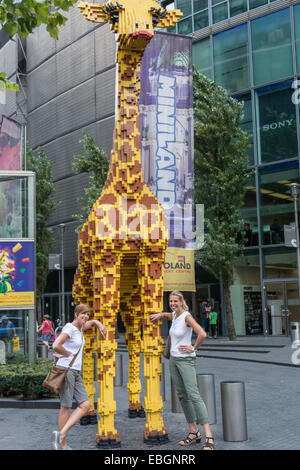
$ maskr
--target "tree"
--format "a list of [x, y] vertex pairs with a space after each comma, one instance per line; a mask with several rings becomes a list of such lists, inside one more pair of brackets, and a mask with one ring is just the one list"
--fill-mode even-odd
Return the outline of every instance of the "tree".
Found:
[[89, 180], [89, 186], [85, 190], [85, 196], [79, 198], [83, 205], [83, 213], [73, 215], [73, 218], [79, 222], [77, 229], [78, 233], [80, 231], [90, 212], [94, 203], [100, 195], [103, 187], [106, 181], [109, 165], [109, 160], [105, 151], [99, 148], [90, 134], [84, 130], [82, 131], [83, 137], [79, 142], [82, 144], [85, 151], [85, 155], [79, 154], [75, 155], [72, 166], [74, 170], [77, 174], [90, 173]]
[[48, 256], [52, 249], [53, 245], [53, 236], [51, 228], [47, 227], [47, 222], [49, 217], [61, 202], [54, 202], [51, 197], [55, 191], [54, 185], [52, 179], [52, 164], [45, 154], [43, 149], [39, 148], [35, 156], [31, 148], [27, 145], [27, 170], [35, 172], [36, 176], [36, 284], [37, 302], [38, 318], [41, 318], [41, 300], [43, 291], [47, 282], [48, 268]]
[[[59, 10], [67, 11], [75, 4], [77, 0], [0, 0], [0, 25], [11, 39], [16, 33], [23, 37], [27, 37], [34, 29], [44, 23], [47, 30], [52, 38], [58, 39], [59, 26], [64, 25], [67, 19]], [[18, 90], [18, 86], [10, 82], [4, 72], [0, 72], [0, 83], [6, 88], [10, 88], [14, 90]]]
[[248, 159], [245, 152], [250, 146], [251, 136], [240, 129], [240, 124], [244, 104], [230, 97], [224, 89], [194, 69], [194, 121], [195, 155], [194, 167], [195, 171], [195, 202], [204, 204], [205, 218], [205, 228], [204, 247], [195, 254], [204, 269], [208, 271], [223, 282], [227, 316], [229, 340], [234, 340], [236, 336], [230, 294], [230, 286], [233, 282], [234, 272], [234, 262], [241, 253], [244, 245], [244, 236], [237, 246], [237, 235], [242, 232], [243, 222], [241, 215], [241, 208], [244, 202], [246, 184], [252, 174], [248, 169]]

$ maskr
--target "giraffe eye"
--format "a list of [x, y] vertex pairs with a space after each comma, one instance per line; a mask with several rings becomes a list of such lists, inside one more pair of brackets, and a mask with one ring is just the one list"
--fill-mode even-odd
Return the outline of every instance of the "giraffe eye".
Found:
[[159, 21], [159, 17], [157, 15], [153, 15], [152, 18], [152, 22], [154, 28], [158, 23]]
[[112, 24], [116, 24], [118, 22], [119, 18], [119, 12], [117, 11], [115, 11], [111, 13], [110, 16], [110, 17]]

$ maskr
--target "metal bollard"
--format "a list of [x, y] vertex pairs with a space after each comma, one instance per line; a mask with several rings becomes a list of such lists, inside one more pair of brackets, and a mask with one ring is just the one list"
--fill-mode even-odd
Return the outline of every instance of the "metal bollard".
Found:
[[122, 360], [123, 358], [121, 354], [116, 354], [115, 359], [115, 369], [114, 386], [116, 387], [123, 386], [123, 364]]
[[292, 343], [296, 342], [296, 344], [300, 344], [300, 323], [296, 322], [292, 322], [290, 323], [290, 327], [291, 339]]
[[208, 414], [209, 420], [210, 425], [217, 423], [216, 408], [215, 388], [214, 375], [212, 374], [197, 374], [197, 381], [199, 392], [206, 406]]
[[47, 346], [43, 344], [44, 345], [39, 345], [37, 346], [38, 356], [40, 358], [48, 358], [48, 348]]
[[236, 442], [248, 440], [245, 394], [244, 382], [227, 381], [229, 382], [221, 382], [221, 401], [223, 425], [223, 437], [224, 441]]
[[171, 394], [172, 408], [172, 412], [175, 413], [183, 413], [183, 410], [179, 399], [177, 395], [175, 387], [173, 384], [172, 379], [171, 380]]
[[162, 367], [161, 382], [161, 393], [163, 401], [167, 400], [166, 399], [165, 381], [165, 365], [166, 364], [162, 363]]

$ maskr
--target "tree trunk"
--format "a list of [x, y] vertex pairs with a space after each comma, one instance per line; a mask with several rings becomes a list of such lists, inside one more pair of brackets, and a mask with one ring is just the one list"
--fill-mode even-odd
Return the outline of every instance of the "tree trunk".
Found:
[[231, 303], [230, 288], [229, 284], [224, 284], [224, 293], [226, 308], [227, 316], [228, 332], [229, 340], [232, 341], [236, 340], [236, 334], [233, 317], [232, 307]]

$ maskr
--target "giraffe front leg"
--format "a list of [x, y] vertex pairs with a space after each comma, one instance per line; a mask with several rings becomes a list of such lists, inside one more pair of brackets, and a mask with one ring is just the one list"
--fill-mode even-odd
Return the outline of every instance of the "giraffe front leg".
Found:
[[161, 376], [162, 372], [161, 359], [163, 348], [163, 340], [160, 333], [160, 325], [151, 323], [149, 317], [151, 313], [158, 313], [162, 311], [163, 301], [163, 293], [162, 262], [154, 261], [155, 272], [155, 276], [151, 267], [151, 261], [147, 260], [145, 265], [148, 270], [148, 276], [144, 276], [143, 282], [144, 324], [144, 329], [142, 345], [142, 349], [144, 356], [144, 373], [146, 381], [146, 392], [144, 400], [144, 406], [147, 417], [144, 434], [144, 442], [151, 444], [157, 444], [169, 441], [167, 432], [164, 426], [162, 415], [163, 405], [160, 389]]
[[90, 406], [89, 414], [80, 419], [80, 424], [82, 425], [97, 424], [97, 415], [95, 412], [94, 400], [94, 396], [96, 391], [94, 385], [94, 350], [96, 349], [95, 332], [92, 330], [88, 330], [84, 333], [85, 339], [85, 343], [83, 359], [82, 376], [85, 386], [87, 394], [89, 398]]
[[[85, 223], [79, 236], [79, 264], [75, 274], [73, 286], [73, 297], [76, 304], [84, 303], [89, 305], [93, 312], [93, 283], [91, 259], [90, 247], [88, 243], [88, 223]], [[83, 425], [92, 424], [97, 424], [97, 415], [95, 414], [94, 403], [94, 396], [95, 392], [94, 383], [94, 363], [93, 352], [95, 347], [94, 334], [93, 330], [90, 330], [84, 333], [85, 339], [85, 345], [83, 357], [82, 375], [83, 379], [89, 399], [90, 405], [90, 410], [87, 416], [82, 417], [79, 424]]]
[[95, 288], [94, 295], [94, 304], [95, 318], [100, 320], [105, 327], [107, 332], [105, 341], [97, 336], [97, 378], [100, 390], [100, 396], [98, 400], [98, 412], [99, 416], [98, 425], [98, 433], [96, 437], [96, 443], [98, 448], [120, 447], [120, 436], [115, 427], [114, 422], [114, 418], [116, 411], [116, 402], [114, 398], [115, 355], [117, 344], [115, 338], [115, 328], [117, 319], [119, 287], [117, 278], [113, 277], [114, 266], [110, 266], [94, 275]]

